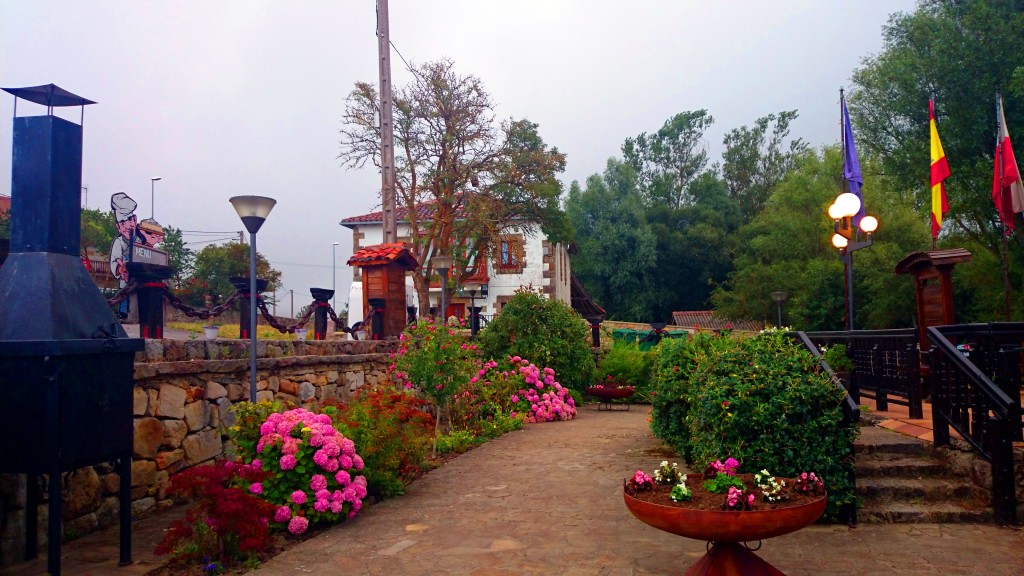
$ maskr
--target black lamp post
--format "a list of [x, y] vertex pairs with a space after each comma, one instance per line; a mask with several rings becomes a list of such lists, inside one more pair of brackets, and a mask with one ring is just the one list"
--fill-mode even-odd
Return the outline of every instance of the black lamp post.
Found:
[[277, 202], [273, 198], [248, 195], [246, 196], [236, 196], [229, 199], [250, 235], [250, 295], [250, 402], [256, 403], [257, 383], [256, 354], [257, 338], [256, 303], [257, 291], [256, 262], [257, 257], [256, 242], [256, 234]]
[[448, 277], [448, 270], [452, 267], [453, 259], [449, 256], [438, 255], [430, 258], [430, 262], [433, 268], [439, 271], [441, 275], [440, 298], [440, 314], [442, 323], [446, 323], [447, 319], [446, 315], [447, 311], [446, 306], [446, 289]]
[[835, 233], [832, 238], [832, 244], [839, 250], [840, 258], [844, 265], [846, 288], [846, 300], [847, 330], [854, 331], [853, 269], [853, 252], [869, 247], [873, 244], [873, 233], [877, 230], [878, 220], [872, 216], [863, 216], [859, 223], [859, 229], [866, 234], [866, 241], [859, 241], [859, 232], [854, 229], [853, 218], [860, 210], [861, 202], [860, 198], [854, 194], [848, 192], [839, 195], [835, 201], [828, 209], [828, 214], [835, 222]]
[[773, 300], [777, 305], [777, 328], [781, 330], [782, 324], [782, 303], [787, 299], [787, 293], [783, 291], [777, 291], [770, 293]]
[[475, 305], [475, 298], [477, 290], [480, 289], [481, 285], [475, 282], [468, 282], [463, 285], [463, 289], [468, 291], [470, 295], [471, 303], [469, 310], [470, 312], [470, 333], [471, 339], [475, 337], [479, 329], [479, 320], [478, 309]]

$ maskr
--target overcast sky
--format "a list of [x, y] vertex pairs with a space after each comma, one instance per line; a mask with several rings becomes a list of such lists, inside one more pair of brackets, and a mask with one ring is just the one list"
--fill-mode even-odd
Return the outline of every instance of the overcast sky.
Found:
[[[288, 290], [295, 291], [295, 310], [310, 300], [309, 287], [332, 287], [332, 269], [336, 269], [339, 308], [347, 298], [352, 233], [337, 221], [379, 209], [380, 176], [372, 167], [353, 172], [338, 167], [338, 130], [346, 98], [356, 81], [378, 81], [374, 0], [165, 2], [0, 0], [0, 87], [18, 87], [52, 83], [99, 103], [86, 109], [83, 178], [90, 208], [109, 209], [111, 194], [124, 191], [138, 201], [140, 220], [153, 212], [160, 223], [190, 231], [227, 232], [213, 235], [185, 234], [196, 250], [206, 241], [233, 236], [243, 228], [227, 198], [250, 193], [279, 201], [257, 237], [257, 247], [284, 276], [278, 314], [289, 314]], [[892, 12], [914, 10], [911, 0], [662, 1], [558, 0], [389, 0], [391, 43], [413, 65], [448, 56], [459, 73], [479, 76], [497, 105], [497, 118], [526, 117], [539, 125], [543, 139], [569, 156], [564, 185], [602, 171], [627, 137], [656, 130], [676, 112], [706, 108], [717, 121], [706, 137], [713, 159], [719, 159], [724, 132], [779, 110], [800, 110], [792, 132], [816, 146], [839, 142], [838, 92], [863, 58], [881, 50], [881, 29]], [[11, 123], [0, 122], [0, 194], [10, 195]], [[411, 79], [393, 50], [393, 84], [399, 88]], [[37, 115], [45, 109], [22, 101], [18, 115]], [[0, 92], [1, 110], [11, 113], [14, 97]], [[337, 242], [337, 266], [332, 268], [332, 242]], [[151, 177], [156, 177], [155, 206], [151, 202]]]

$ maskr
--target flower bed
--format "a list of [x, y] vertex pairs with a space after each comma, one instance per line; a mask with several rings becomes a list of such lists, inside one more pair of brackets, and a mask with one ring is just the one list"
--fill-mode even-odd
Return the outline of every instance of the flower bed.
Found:
[[[725, 503], [727, 495], [710, 492], [703, 487], [704, 476], [700, 474], [689, 474], [686, 483], [692, 494], [690, 500], [674, 501], [669, 497], [674, 487], [671, 485], [654, 483], [650, 490], [635, 490], [630, 488], [627, 481], [626, 492], [638, 500], [672, 507], [703, 510], [726, 510]], [[765, 500], [764, 491], [755, 487], [754, 474], [742, 474], [736, 476], [746, 487], [751, 487], [750, 492], [755, 498], [752, 510], [771, 510], [804, 505], [821, 499], [823, 495], [793, 491], [787, 498], [773, 502]], [[787, 486], [796, 484], [796, 479], [782, 479]]]

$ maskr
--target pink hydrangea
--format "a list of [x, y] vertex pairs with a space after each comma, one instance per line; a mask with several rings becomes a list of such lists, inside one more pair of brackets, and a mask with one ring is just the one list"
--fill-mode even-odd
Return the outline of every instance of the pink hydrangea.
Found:
[[257, 482], [250, 485], [249, 490], [252, 494], [258, 495], [263, 493], [263, 487], [262, 483]]
[[285, 522], [291, 518], [291, 509], [287, 506], [279, 506], [275, 512], [275, 522]]
[[307, 500], [307, 495], [304, 491], [300, 490], [295, 490], [291, 495], [291, 501], [296, 504], [304, 504]]
[[310, 481], [310, 488], [315, 491], [319, 491], [325, 489], [327, 485], [327, 479], [324, 475], [320, 474], [314, 474]]
[[293, 534], [301, 534], [305, 532], [308, 527], [308, 521], [305, 517], [299, 516], [295, 516], [289, 521], [288, 528], [289, 532]]
[[279, 463], [280, 468], [285, 471], [294, 469], [297, 465], [297, 461], [294, 455], [290, 454], [286, 454], [280, 458]]

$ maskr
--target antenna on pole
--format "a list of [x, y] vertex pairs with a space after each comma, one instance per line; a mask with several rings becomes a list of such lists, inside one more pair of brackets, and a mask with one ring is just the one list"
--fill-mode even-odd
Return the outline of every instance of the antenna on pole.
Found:
[[388, 4], [388, 0], [377, 0], [377, 27], [379, 62], [381, 153], [383, 243], [392, 243], [397, 241], [396, 205], [395, 193], [392, 101]]

